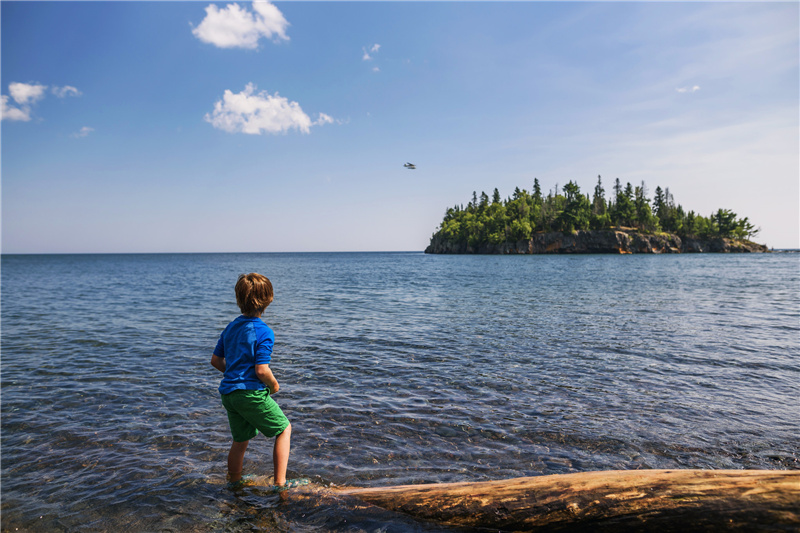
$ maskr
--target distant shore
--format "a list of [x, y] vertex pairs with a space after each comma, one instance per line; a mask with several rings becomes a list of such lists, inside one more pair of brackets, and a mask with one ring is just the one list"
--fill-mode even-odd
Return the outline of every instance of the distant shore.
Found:
[[438, 235], [434, 235], [429, 246], [425, 249], [425, 253], [438, 254], [629, 254], [714, 253], [767, 253], [771, 250], [765, 245], [746, 240], [738, 240], [720, 237], [703, 240], [688, 237], [682, 239], [677, 235], [663, 232], [650, 234], [641, 232], [628, 228], [614, 228], [606, 230], [581, 230], [570, 233], [550, 232], [533, 234], [530, 239], [496, 244], [487, 243], [476, 246], [447, 240]]

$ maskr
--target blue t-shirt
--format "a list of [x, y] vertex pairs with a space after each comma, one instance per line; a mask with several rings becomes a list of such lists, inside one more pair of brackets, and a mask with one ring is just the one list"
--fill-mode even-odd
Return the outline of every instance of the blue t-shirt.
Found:
[[274, 331], [258, 317], [248, 317], [241, 315], [232, 321], [221, 334], [213, 354], [225, 359], [226, 365], [224, 376], [219, 387], [220, 394], [228, 394], [236, 390], [261, 390], [267, 387], [256, 377], [255, 364], [270, 364], [274, 341]]

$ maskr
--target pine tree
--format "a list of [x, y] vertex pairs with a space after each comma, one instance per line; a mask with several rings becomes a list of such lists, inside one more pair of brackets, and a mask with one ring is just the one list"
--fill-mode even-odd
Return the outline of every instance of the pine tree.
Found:
[[665, 197], [663, 192], [660, 186], [656, 186], [655, 195], [653, 201], [653, 210], [655, 215], [660, 219], [665, 215]]
[[602, 185], [601, 177], [602, 176], [598, 175], [598, 180], [594, 190], [594, 194], [592, 206], [592, 213], [596, 215], [601, 215], [605, 214], [606, 210], [605, 191]]
[[611, 221], [618, 226], [633, 226], [636, 216], [636, 212], [633, 200], [634, 190], [629, 182], [623, 191], [618, 179], [614, 188], [616, 192], [617, 190], [614, 204], [609, 213], [611, 217]]
[[489, 203], [489, 199], [488, 195], [484, 192], [482, 191], [480, 198], [479, 209], [480, 212], [483, 212], [488, 207]]
[[496, 204], [501, 202], [501, 197], [499, 192], [497, 188], [495, 188], [493, 193], [492, 204]]
[[636, 187], [635, 192], [635, 200], [634, 200], [636, 224], [639, 229], [650, 232], [656, 230], [658, 225], [658, 220], [653, 216], [649, 200], [647, 197], [647, 188], [645, 182], [641, 181], [641, 186]]

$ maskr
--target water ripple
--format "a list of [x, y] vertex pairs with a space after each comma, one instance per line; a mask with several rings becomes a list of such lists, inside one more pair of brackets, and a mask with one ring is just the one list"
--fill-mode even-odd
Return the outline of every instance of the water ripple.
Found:
[[[799, 468], [797, 399], [800, 395], [800, 271], [794, 255], [630, 257], [476, 257], [411, 254], [215, 254], [208, 255], [2, 256], [2, 505], [4, 528], [57, 531], [124, 529], [188, 531], [303, 530], [438, 531], [387, 512], [357, 510], [340, 501], [280, 506], [279, 500], [256, 489], [236, 495], [222, 486], [229, 434], [216, 389], [219, 377], [208, 363], [217, 334], [237, 312], [231, 288], [239, 272], [261, 271], [272, 279], [277, 295], [265, 318], [277, 334], [273, 367], [283, 386], [277, 398], [294, 425], [291, 474], [307, 476], [322, 484], [378, 485], [459, 481], [607, 469], [664, 468]], [[245, 467], [258, 473], [271, 473], [271, 443], [260, 437], [254, 440]], [[50, 293], [46, 302], [28, 295]]]

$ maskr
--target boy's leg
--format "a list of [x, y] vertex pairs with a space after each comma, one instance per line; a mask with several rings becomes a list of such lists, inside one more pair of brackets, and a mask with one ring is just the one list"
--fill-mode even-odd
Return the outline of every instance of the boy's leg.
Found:
[[276, 436], [273, 451], [274, 475], [274, 483], [277, 485], [284, 485], [286, 482], [286, 475], [290, 451], [291, 427], [291, 423], [283, 432]]
[[238, 482], [242, 476], [244, 455], [250, 441], [239, 442], [233, 441], [228, 456], [228, 481], [232, 483]]
[[221, 395], [222, 403], [226, 410], [233, 440], [228, 457], [228, 481], [234, 483], [241, 481], [244, 455], [250, 440], [258, 434], [256, 427], [249, 423], [240, 411], [248, 402], [246, 391], [234, 391], [233, 393]]

